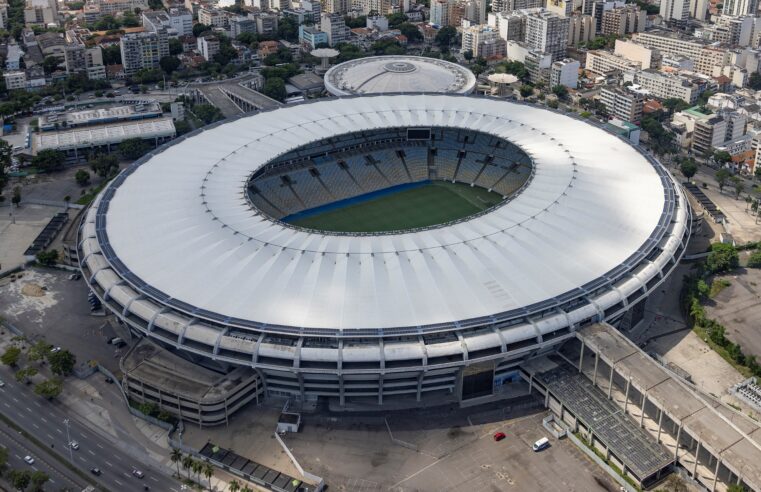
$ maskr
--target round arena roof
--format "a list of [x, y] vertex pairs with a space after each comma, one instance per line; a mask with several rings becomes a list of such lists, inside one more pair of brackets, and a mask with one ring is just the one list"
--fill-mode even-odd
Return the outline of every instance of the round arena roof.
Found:
[[[417, 94], [372, 96], [326, 100], [264, 112], [208, 128], [134, 164], [111, 183], [97, 199], [85, 221], [81, 256], [94, 281], [115, 299], [123, 292], [124, 313], [144, 305], [142, 298], [190, 316], [239, 326], [290, 327], [301, 333], [320, 333], [322, 329], [346, 334], [359, 328], [404, 333], [403, 327], [470, 326], [477, 320], [522, 316], [576, 299], [613, 291], [615, 296], [594, 304], [604, 310], [650, 282], [678, 253], [689, 218], [667, 173], [625, 141], [583, 121], [535, 107], [483, 98]], [[358, 235], [319, 233], [281, 224], [251, 206], [244, 189], [251, 175], [274, 158], [300, 146], [339, 134], [390, 127], [441, 127], [474, 129], [506, 139], [520, 147], [533, 159], [533, 178], [520, 193], [485, 213], [463, 221], [411, 232]], [[147, 320], [159, 314], [137, 314]]]
[[352, 60], [336, 65], [326, 72], [324, 79], [326, 88], [332, 94], [341, 96], [356, 94], [373, 94], [407, 92], [446, 93], [469, 94], [475, 89], [476, 78], [470, 70], [454, 63], [432, 58], [411, 56], [378, 56]]

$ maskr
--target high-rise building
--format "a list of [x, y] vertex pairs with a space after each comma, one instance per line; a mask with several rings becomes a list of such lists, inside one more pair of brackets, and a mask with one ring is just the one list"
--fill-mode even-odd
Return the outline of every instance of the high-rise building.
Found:
[[106, 77], [101, 48], [97, 46], [88, 47], [83, 40], [83, 36], [91, 34], [88, 30], [84, 30], [67, 30], [65, 37], [66, 43], [64, 51], [64, 60], [67, 73], [86, 73], [89, 79], [102, 79]]
[[536, 8], [541, 8], [544, 4], [543, 0], [493, 0], [491, 10], [493, 12], [511, 12], [517, 10]]
[[690, 8], [690, 16], [697, 20], [703, 21], [707, 20], [708, 15], [708, 11], [710, 3], [709, 0], [691, 0], [689, 10]]
[[662, 0], [660, 6], [660, 14], [664, 21], [686, 21], [689, 19], [690, 11], [690, 0]]
[[0, 2], [0, 29], [8, 29], [8, 8], [9, 8], [8, 4], [4, 2]]
[[536, 11], [528, 14], [526, 18], [525, 41], [528, 47], [538, 51], [548, 53], [552, 55], [552, 60], [555, 61], [565, 57], [568, 37], [569, 19], [547, 11]]
[[182, 36], [192, 34], [193, 16], [191, 11], [183, 7], [173, 7], [168, 10], [170, 28], [177, 32], [177, 36]]
[[205, 33], [197, 38], [197, 47], [198, 51], [206, 61], [211, 61], [216, 54], [220, 52], [220, 42], [218, 37], [210, 33]]
[[461, 52], [464, 53], [470, 51], [474, 57], [482, 57], [488, 59], [501, 58], [505, 56], [505, 40], [501, 38], [498, 31], [491, 27], [483, 25], [470, 26], [462, 30], [462, 43]]
[[724, 15], [734, 16], [755, 15], [758, 9], [758, 0], [725, 0], [723, 4], [722, 13]]
[[339, 14], [344, 15], [348, 13], [351, 7], [351, 0], [325, 0], [323, 7], [323, 12], [330, 14]]
[[633, 3], [628, 5], [608, 10], [603, 13], [601, 31], [602, 35], [616, 35], [622, 37], [629, 33], [640, 32], [644, 31], [646, 20], [646, 12]]
[[514, 40], [517, 41], [523, 41], [525, 36], [525, 16], [518, 12], [500, 12], [496, 13], [490, 13], [488, 25], [498, 31], [500, 37], [506, 41]]
[[326, 33], [328, 38], [328, 44], [332, 47], [347, 40], [349, 35], [349, 30], [345, 23], [343, 16], [337, 13], [322, 13], [321, 20], [320, 30]]
[[430, 4], [430, 23], [436, 25], [443, 27], [452, 25], [452, 13], [455, 3], [451, 0], [432, 0]]
[[142, 69], [158, 68], [161, 58], [169, 56], [168, 37], [167, 33], [165, 29], [160, 29], [155, 32], [149, 32], [131, 33], [123, 35], [120, 41], [120, 47], [123, 67], [125, 75], [130, 76]]
[[568, 44], [571, 46], [576, 46], [583, 42], [588, 42], [594, 40], [596, 36], [596, 28], [594, 18], [590, 15], [577, 14], [569, 17], [569, 23]]
[[570, 17], [573, 11], [574, 0], [547, 0], [546, 5], [546, 9], [551, 12], [564, 17]]
[[58, 12], [56, 0], [26, 0], [24, 11], [24, 22], [26, 26], [31, 26], [35, 25], [40, 26], [46, 26], [49, 24], [58, 24]]

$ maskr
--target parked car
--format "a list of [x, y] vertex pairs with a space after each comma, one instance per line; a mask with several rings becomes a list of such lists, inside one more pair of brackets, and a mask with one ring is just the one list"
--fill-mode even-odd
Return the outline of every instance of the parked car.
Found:
[[5, 384], [1, 379], [0, 381], [0, 388], [4, 387], [5, 385]]
[[30, 465], [34, 464], [35, 460], [30, 456], [28, 455], [24, 457], [24, 461], [28, 464]]
[[59, 346], [53, 348], [49, 351], [52, 353], [56, 353], [61, 351], [61, 347]]
[[132, 472], [133, 476], [138, 477], [136, 478], [140, 479], [144, 478], [144, 473], [137, 469], [133, 469]]
[[70, 447], [74, 450], [78, 450], [79, 449], [79, 445], [77, 441], [71, 441], [70, 443]]
[[506, 438], [506, 434], [503, 432], [496, 432], [493, 436], [494, 441], [498, 442]]
[[93, 475], [100, 476], [102, 472], [101, 471], [99, 468], [93, 468], [90, 470]]

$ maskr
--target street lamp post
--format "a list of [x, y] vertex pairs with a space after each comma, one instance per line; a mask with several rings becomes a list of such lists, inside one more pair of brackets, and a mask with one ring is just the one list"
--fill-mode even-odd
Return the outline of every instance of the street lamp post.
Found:
[[71, 442], [69, 430], [69, 419], [64, 419], [64, 423], [66, 427], [67, 439], [67, 446], [69, 450], [71, 463], [74, 463], [73, 456], [73, 452], [71, 446]]

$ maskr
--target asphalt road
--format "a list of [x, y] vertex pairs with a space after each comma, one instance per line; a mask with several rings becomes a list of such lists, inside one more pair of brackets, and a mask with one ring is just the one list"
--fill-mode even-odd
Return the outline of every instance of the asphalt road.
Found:
[[[66, 489], [78, 492], [87, 486], [83, 480], [65, 468], [49, 455], [43, 452], [32, 442], [7, 425], [3, 423], [0, 426], [0, 446], [9, 450], [8, 457], [8, 467], [14, 469], [26, 469], [45, 472], [50, 478], [44, 487], [47, 490], [62, 490]], [[30, 465], [24, 461], [24, 456], [30, 456], [34, 459], [34, 463]]]
[[[78, 421], [76, 416], [67, 414], [63, 406], [55, 402], [50, 402], [34, 394], [30, 386], [23, 385], [15, 381], [9, 370], [2, 369], [0, 375], [5, 384], [0, 390], [0, 412], [45, 445], [53, 445], [56, 452], [66, 460], [72, 457], [76, 466], [90, 475], [92, 468], [99, 468], [103, 474], [91, 477], [105, 490], [122, 491], [140, 491], [147, 487], [151, 490], [180, 492], [180, 484], [174, 479], [155, 468], [140, 462], [123, 451], [112, 441], [94, 430], [91, 424], [84, 424]], [[64, 422], [68, 417], [69, 423], [68, 428], [70, 439], [79, 443], [79, 449], [69, 452], [67, 445], [67, 429]], [[39, 453], [33, 458], [47, 461], [50, 467], [54, 462], [52, 458]], [[142, 480], [134, 477], [131, 472], [136, 468], [143, 472], [145, 476]], [[60, 464], [55, 468], [63, 468]]]

